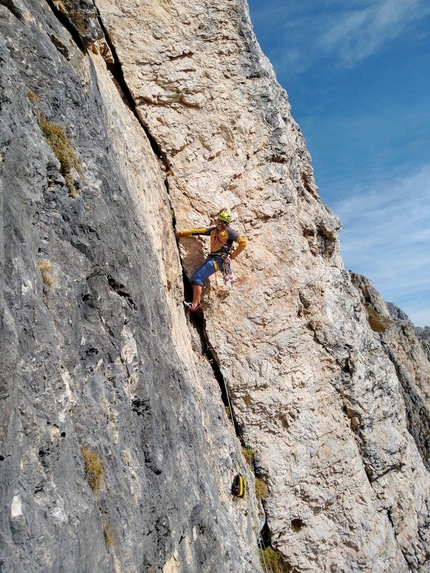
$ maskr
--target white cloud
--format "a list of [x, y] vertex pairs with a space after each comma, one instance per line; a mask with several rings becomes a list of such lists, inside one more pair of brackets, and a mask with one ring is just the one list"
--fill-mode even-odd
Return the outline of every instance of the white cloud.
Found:
[[331, 205], [342, 221], [341, 250], [345, 263], [348, 268], [369, 278], [387, 301], [392, 301], [409, 315], [419, 317], [418, 326], [424, 326], [423, 317], [427, 317], [427, 324], [430, 324], [430, 163], [408, 177], [399, 178], [389, 183], [380, 184], [371, 189], [356, 187], [348, 198]]
[[361, 8], [350, 10], [346, 13], [334, 15], [336, 21], [322, 35], [319, 40], [320, 47], [327, 53], [337, 53], [345, 63], [350, 66], [375, 52], [388, 42], [396, 38], [401, 34], [414, 22], [430, 14], [430, 5], [427, 0], [376, 0]]
[[335, 2], [331, 0], [308, 0], [304, 3], [297, 0], [287, 3], [283, 0], [271, 0], [267, 3], [260, 3], [253, 0], [250, 4], [252, 19], [257, 25], [262, 40], [270, 45], [270, 59], [278, 71], [283, 69], [299, 73], [303, 73], [318, 61], [328, 57], [334, 58], [349, 67], [373, 54], [406, 32], [414, 34], [413, 24], [421, 21], [430, 14], [430, 2], [426, 0], [353, 0]]

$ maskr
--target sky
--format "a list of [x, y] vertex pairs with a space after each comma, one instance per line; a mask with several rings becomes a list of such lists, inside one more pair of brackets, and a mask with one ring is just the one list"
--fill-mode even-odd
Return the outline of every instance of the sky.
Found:
[[310, 153], [321, 200], [343, 221], [340, 237], [341, 251], [346, 268], [368, 277], [387, 302], [393, 302], [405, 312], [417, 327], [430, 324], [430, 0], [248, 0], [253, 27], [262, 50], [272, 63], [279, 82], [288, 94], [293, 116], [303, 132]]

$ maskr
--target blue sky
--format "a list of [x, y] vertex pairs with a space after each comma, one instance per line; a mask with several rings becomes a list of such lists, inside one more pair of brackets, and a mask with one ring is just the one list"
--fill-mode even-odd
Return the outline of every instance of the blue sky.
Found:
[[343, 226], [340, 237], [342, 254], [347, 268], [368, 277], [386, 300], [398, 305], [418, 327], [430, 324], [430, 0], [248, 0], [253, 26], [262, 49], [274, 67], [278, 80], [288, 93], [294, 119], [299, 123], [308, 145], [321, 198], [340, 218]]

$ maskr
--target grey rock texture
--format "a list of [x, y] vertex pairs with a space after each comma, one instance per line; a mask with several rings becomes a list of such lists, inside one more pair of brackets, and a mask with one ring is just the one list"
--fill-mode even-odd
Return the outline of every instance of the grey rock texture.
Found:
[[427, 359], [430, 363], [430, 327], [427, 326], [423, 328], [417, 327], [415, 327], [415, 333], [421, 344], [427, 357]]
[[430, 327], [428, 326], [423, 328], [414, 326], [407, 315], [402, 310], [392, 303], [388, 302], [387, 305], [390, 314], [393, 318], [406, 323], [413, 328], [416, 336], [420, 342], [426, 355], [427, 358], [430, 362]]
[[[48, 6], [38, 2], [18, 5], [23, 18], [1, 5], [1, 116], [2, 310], [1, 435], [1, 572], [110, 571], [205, 571], [260, 570], [253, 518], [244, 501], [231, 499], [230, 487], [235, 471], [246, 472], [237, 441], [224, 412], [220, 390], [207, 361], [192, 357], [191, 342], [181, 305], [182, 276], [172, 228], [172, 214], [160, 166], [142, 127], [122, 100], [102, 60], [95, 63], [82, 52]], [[60, 125], [66, 154], [76, 154], [76, 168], [66, 173], [44, 136], [44, 130]]]
[[382, 345], [395, 368], [401, 386], [407, 414], [408, 424], [408, 429], [421, 453], [424, 464], [430, 471], [430, 461], [428, 453], [430, 446], [430, 372], [428, 356], [424, 342], [419, 336], [420, 329], [415, 328], [405, 313], [390, 302], [386, 304], [371, 284], [369, 280], [356, 274], [352, 274], [353, 283], [358, 287], [364, 304], [369, 314], [369, 320], [372, 327], [380, 336]]
[[[6, 0], [0, 4], [1, 361], [0, 388], [0, 568], [2, 572], [247, 573], [263, 571], [256, 542], [261, 532], [282, 559], [284, 570], [299, 572], [388, 572], [429, 571], [430, 544], [429, 411], [429, 363], [426, 348], [409, 322], [389, 308], [366, 278], [346, 272], [338, 248], [339, 219], [320, 202], [305, 141], [291, 114], [287, 98], [255, 39], [244, 0], [78, 1]], [[201, 239], [175, 240], [174, 229], [206, 224], [224, 206], [231, 210], [250, 244], [232, 266], [238, 282], [232, 290], [214, 276], [206, 286], [202, 317], [187, 317], [182, 304], [187, 278], [207, 247]], [[246, 476], [250, 490], [245, 500], [230, 496], [231, 481], [239, 471]], [[260, 505], [254, 493], [254, 472], [267, 489]], [[244, 459], [241, 444], [254, 453], [253, 471]], [[236, 427], [230, 421], [225, 405], [234, 410]]]

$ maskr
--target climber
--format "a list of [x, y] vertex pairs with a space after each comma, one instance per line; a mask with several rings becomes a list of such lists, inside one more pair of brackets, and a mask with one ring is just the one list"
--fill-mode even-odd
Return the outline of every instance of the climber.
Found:
[[[193, 298], [192, 302], [183, 301], [185, 306], [191, 311], [195, 311], [199, 308], [200, 304], [204, 281], [217, 271], [222, 269], [229, 261], [229, 259], [233, 260], [247, 246], [247, 240], [236, 231], [229, 226], [232, 219], [231, 215], [224, 209], [217, 216], [215, 226], [204, 228], [196, 228], [188, 230], [176, 231], [176, 237], [192, 236], [203, 235], [210, 236], [210, 253], [203, 264], [198, 267], [191, 277], [191, 281], [193, 285]], [[233, 241], [238, 244], [237, 248], [233, 251]]]

